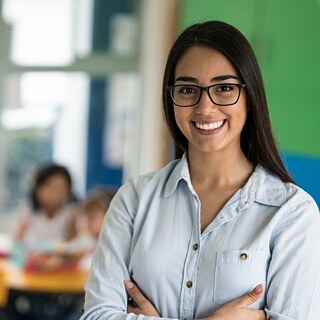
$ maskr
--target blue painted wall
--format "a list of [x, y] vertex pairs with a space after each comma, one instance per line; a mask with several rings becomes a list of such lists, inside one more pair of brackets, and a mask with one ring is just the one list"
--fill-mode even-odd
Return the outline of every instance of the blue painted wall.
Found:
[[290, 172], [296, 183], [310, 194], [316, 201], [320, 208], [320, 158], [310, 157], [304, 156], [297, 154], [285, 154], [285, 160], [287, 167]]
[[[122, 167], [112, 167], [103, 161], [105, 152], [104, 139], [105, 126], [107, 125], [106, 117], [108, 107], [107, 103], [108, 87], [108, 79], [104, 78], [95, 78], [91, 80], [90, 89], [88, 127], [87, 171], [87, 190], [98, 185], [105, 185], [116, 188], [122, 184]], [[94, 18], [92, 47], [94, 51], [105, 51], [109, 49], [110, 21], [113, 14], [120, 13], [132, 13], [134, 9], [134, 1], [126, 0], [109, 1], [103, 0], [95, 0], [94, 5]]]

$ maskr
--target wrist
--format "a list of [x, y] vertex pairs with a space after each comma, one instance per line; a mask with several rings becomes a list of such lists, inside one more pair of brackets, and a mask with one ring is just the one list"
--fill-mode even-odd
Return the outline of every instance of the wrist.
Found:
[[195, 320], [223, 320], [223, 318], [218, 315], [213, 314], [213, 315], [210, 316], [205, 318], [197, 319]]

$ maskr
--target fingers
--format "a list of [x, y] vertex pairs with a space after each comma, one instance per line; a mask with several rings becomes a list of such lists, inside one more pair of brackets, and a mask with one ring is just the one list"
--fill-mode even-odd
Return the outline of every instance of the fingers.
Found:
[[267, 318], [266, 319], [266, 315], [265, 311], [261, 310], [256, 311], [258, 312], [259, 316], [259, 320], [266, 320]]
[[127, 313], [133, 313], [137, 315], [143, 314], [142, 313], [141, 309], [134, 307], [129, 304], [128, 303], [127, 309]]
[[[257, 286], [247, 294], [242, 297], [238, 299], [238, 302], [241, 306], [245, 307], [250, 305], [256, 302], [262, 295], [264, 291], [264, 289], [262, 285], [260, 284]], [[264, 319], [263, 317], [262, 319]]]
[[126, 280], [124, 283], [126, 290], [128, 294], [133, 300], [134, 303], [129, 303], [127, 307], [127, 312], [130, 313], [134, 313], [138, 315], [141, 314], [148, 316], [160, 317], [160, 315], [157, 310], [149, 300], [144, 296], [140, 290], [132, 281]]
[[124, 280], [125, 287], [128, 294], [134, 301], [138, 306], [138, 307], [142, 309], [144, 305], [145, 305], [150, 302], [144, 297], [144, 296], [139, 289], [132, 281], [126, 280], [125, 282]]

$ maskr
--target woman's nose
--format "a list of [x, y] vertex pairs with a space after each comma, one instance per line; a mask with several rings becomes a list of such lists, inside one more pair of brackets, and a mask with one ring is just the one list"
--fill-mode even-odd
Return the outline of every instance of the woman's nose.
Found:
[[210, 113], [215, 109], [217, 108], [217, 104], [216, 106], [211, 100], [207, 91], [202, 91], [202, 94], [200, 99], [198, 103], [195, 107], [196, 107], [196, 112], [200, 114], [206, 114]]

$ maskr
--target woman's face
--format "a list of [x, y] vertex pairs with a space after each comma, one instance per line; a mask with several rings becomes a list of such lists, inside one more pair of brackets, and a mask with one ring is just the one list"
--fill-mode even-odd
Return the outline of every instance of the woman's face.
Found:
[[[246, 120], [247, 115], [246, 94], [242, 88], [238, 103], [230, 106], [219, 106], [214, 104], [210, 99], [207, 92], [203, 91], [200, 101], [195, 106], [189, 107], [181, 107], [174, 105], [175, 120], [179, 128], [188, 140], [188, 146], [189, 154], [193, 152], [207, 153], [211, 153], [223, 150], [240, 150], [240, 135]], [[195, 46], [186, 51], [178, 63], [175, 70], [175, 85], [197, 85], [205, 87], [211, 85], [228, 83], [239, 84], [241, 81], [236, 69], [226, 57], [220, 52], [205, 46]], [[222, 87], [224, 90], [229, 87]]]
[[70, 189], [68, 181], [63, 175], [59, 174], [55, 174], [46, 179], [37, 189], [36, 193], [37, 199], [40, 205], [43, 209], [48, 211], [55, 210], [59, 209], [64, 203], [70, 194]]

